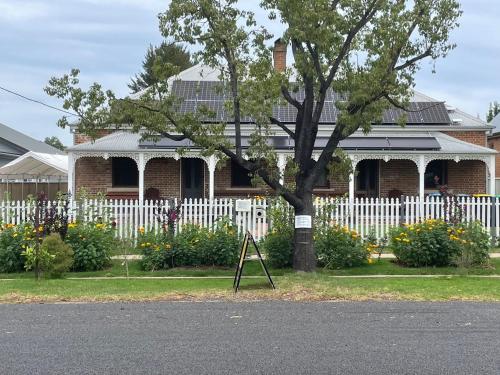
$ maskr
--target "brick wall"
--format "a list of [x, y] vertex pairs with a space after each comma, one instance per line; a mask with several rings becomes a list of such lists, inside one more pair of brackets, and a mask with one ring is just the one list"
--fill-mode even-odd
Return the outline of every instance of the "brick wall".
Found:
[[462, 193], [465, 194], [477, 194], [486, 192], [486, 167], [484, 163], [480, 161], [462, 161], [458, 163], [452, 161], [448, 161], [448, 187], [453, 190], [453, 193], [458, 194]]
[[169, 158], [157, 158], [149, 161], [146, 166], [144, 178], [145, 180], [145, 191], [149, 188], [155, 188], [159, 190], [162, 198], [181, 198], [180, 177], [180, 160], [177, 160]]
[[484, 147], [487, 147], [487, 136], [485, 131], [450, 131], [448, 132], [442, 132], [442, 133], [458, 139], [463, 141]]
[[[76, 163], [76, 186], [77, 190], [83, 187], [89, 194], [94, 195], [98, 193], [104, 193], [117, 198], [137, 198], [137, 188], [125, 188], [120, 192], [108, 192], [113, 188], [112, 183], [112, 158], [106, 160], [102, 158], [81, 158]], [[180, 161], [172, 159], [153, 159], [148, 162], [145, 171], [145, 190], [151, 187], [159, 189], [161, 196], [167, 198], [180, 198]]]
[[419, 177], [417, 167], [413, 161], [405, 160], [391, 160], [387, 162], [381, 161], [379, 165], [380, 171], [380, 197], [387, 197], [389, 192], [392, 190], [400, 190], [405, 195], [418, 195], [419, 185]]
[[[252, 197], [256, 195], [269, 195], [273, 194], [273, 190], [266, 186], [247, 188], [239, 188], [231, 186], [231, 161], [227, 161], [223, 166], [216, 169], [215, 176], [215, 195], [221, 197], [242, 197], [240, 198]], [[334, 178], [330, 179], [330, 184], [328, 188], [319, 188], [314, 190], [315, 195], [339, 196], [348, 193], [348, 181], [336, 181]], [[286, 183], [289, 184], [293, 181], [293, 177], [287, 176], [286, 179]], [[206, 187], [208, 193], [208, 179], [207, 177]]]
[[[92, 137], [89, 136], [81, 133], [75, 132], [73, 136], [73, 141], [74, 145], [90, 142], [93, 140]], [[98, 139], [110, 134], [114, 131], [112, 130], [98, 130], [95, 139]]]
[[78, 191], [83, 187], [89, 194], [94, 195], [98, 193], [106, 193], [108, 189], [112, 187], [112, 168], [111, 159], [106, 160], [102, 158], [82, 158], [77, 160], [75, 168], [75, 176], [76, 190]]
[[[418, 171], [414, 162], [406, 160], [393, 160], [386, 162], [380, 161], [380, 197], [387, 197], [389, 191], [396, 189], [402, 191], [406, 195], [418, 195]], [[181, 190], [180, 161], [172, 159], [160, 159], [151, 159], [146, 166], [145, 175], [145, 190], [151, 187], [159, 189], [161, 197], [168, 198], [181, 198]], [[482, 193], [486, 192], [486, 166], [481, 161], [462, 161], [458, 163], [448, 161], [448, 186], [456, 193], [464, 193], [469, 194]], [[107, 160], [100, 158], [82, 158], [76, 162], [76, 189], [83, 187], [91, 194], [95, 194], [99, 192], [106, 193], [112, 188], [112, 182], [111, 159]], [[216, 169], [215, 182], [215, 196], [220, 197], [252, 197], [256, 195], [272, 194], [271, 189], [259, 188], [237, 188], [231, 187], [231, 164], [227, 162], [222, 168]], [[316, 189], [315, 194], [320, 195], [335, 196], [342, 195], [348, 192], [348, 182], [338, 182], [331, 180], [329, 189]], [[204, 185], [204, 195], [208, 198], [208, 171], [205, 166]], [[137, 194], [135, 191], [130, 197], [135, 199]]]

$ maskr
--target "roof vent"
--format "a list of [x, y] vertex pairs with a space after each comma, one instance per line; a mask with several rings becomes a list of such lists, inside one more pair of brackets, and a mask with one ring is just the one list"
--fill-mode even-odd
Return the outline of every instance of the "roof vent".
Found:
[[461, 118], [453, 118], [452, 121], [453, 124], [461, 124], [463, 123], [463, 119]]

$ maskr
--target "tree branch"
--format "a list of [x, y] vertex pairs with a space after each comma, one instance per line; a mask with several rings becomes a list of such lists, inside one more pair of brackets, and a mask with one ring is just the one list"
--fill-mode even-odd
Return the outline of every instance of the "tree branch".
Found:
[[392, 105], [396, 108], [400, 109], [408, 113], [415, 113], [424, 111], [435, 107], [443, 103], [444, 102], [437, 102], [430, 105], [424, 108], [422, 108], [415, 110], [411, 110], [407, 108], [403, 105], [392, 98], [387, 94], [384, 94], [384, 98]]
[[287, 87], [283, 85], [281, 87], [281, 91], [283, 96], [288, 103], [292, 105], [299, 110], [301, 110], [302, 106], [296, 99], [292, 97]]
[[310, 42], [306, 42], [306, 45], [309, 52], [311, 56], [316, 73], [320, 82], [322, 86], [326, 83], [325, 80], [321, 67], [319, 56], [316, 47], [313, 47]]
[[325, 83], [327, 87], [329, 87], [335, 76], [341, 63], [349, 51], [353, 41], [356, 36], [359, 32], [374, 16], [378, 9], [376, 6], [379, 0], [372, 0], [367, 9], [361, 18], [355, 26], [349, 31], [337, 58], [335, 59], [331, 69]]
[[395, 71], [400, 71], [405, 69], [423, 59], [432, 55], [432, 49], [429, 47], [426, 51], [410, 59], [409, 59], [404, 63], [394, 68]]
[[275, 125], [276, 125], [286, 132], [291, 138], [295, 140], [295, 133], [284, 124], [284, 123], [277, 119], [273, 117], [270, 117], [270, 122]]
[[238, 155], [228, 148], [223, 145], [218, 145], [214, 147], [226, 155], [232, 160], [242, 167], [259, 176], [263, 179], [265, 183], [269, 186], [275, 191], [282, 195], [285, 200], [290, 203], [293, 207], [297, 208], [301, 208], [303, 205], [302, 200], [296, 196], [293, 192], [288, 189], [283, 185], [275, 178], [272, 177], [263, 165], [259, 162], [252, 161], [246, 160], [242, 157]]
[[189, 138], [185, 135], [174, 135], [167, 132], [160, 132], [160, 135], [163, 137], [176, 141], [181, 141]]

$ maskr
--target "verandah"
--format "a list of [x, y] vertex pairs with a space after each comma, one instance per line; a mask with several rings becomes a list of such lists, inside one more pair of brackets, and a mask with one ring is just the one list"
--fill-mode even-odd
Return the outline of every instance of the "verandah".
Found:
[[[118, 200], [87, 200], [70, 202], [70, 212], [71, 220], [81, 220], [85, 222], [107, 221], [115, 224], [117, 238], [135, 241], [140, 227], [147, 231], [162, 231], [162, 216], [168, 208], [180, 207], [180, 214], [176, 230], [182, 230], [183, 225], [189, 223], [211, 228], [218, 219], [227, 218], [237, 226], [239, 233], [250, 231], [257, 240], [262, 239], [273, 226], [268, 217], [268, 209], [273, 202], [266, 199], [237, 199], [224, 198], [215, 200], [203, 199], [194, 199], [158, 201]], [[427, 197], [422, 200], [417, 196], [397, 198], [358, 198], [351, 200], [347, 198], [326, 198], [318, 197], [314, 202], [316, 215], [326, 215], [332, 225], [345, 226], [352, 230], [356, 230], [363, 238], [371, 234], [379, 239], [386, 237], [391, 228], [405, 224], [412, 224], [428, 218], [449, 220], [451, 214], [466, 222], [479, 221], [490, 234], [493, 242], [500, 236], [500, 199], [488, 197], [461, 197], [453, 200], [439, 197]], [[3, 224], [17, 224], [29, 220], [35, 208], [33, 202], [21, 201], [2, 201], [0, 205], [0, 218]]]

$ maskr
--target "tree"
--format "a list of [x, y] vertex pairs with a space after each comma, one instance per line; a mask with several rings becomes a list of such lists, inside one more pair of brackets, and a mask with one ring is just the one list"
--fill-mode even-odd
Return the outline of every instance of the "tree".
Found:
[[46, 137], [44, 141], [44, 143], [48, 144], [49, 145], [62, 151], [64, 151], [66, 148], [59, 138], [55, 136], [51, 136], [53, 137]]
[[490, 103], [489, 108], [487, 115], [487, 120], [486, 120], [488, 123], [492, 121], [499, 113], [500, 115], [500, 104], [496, 101], [492, 103]]
[[145, 89], [157, 83], [157, 74], [155, 74], [155, 65], [157, 65], [169, 63], [179, 68], [180, 72], [194, 65], [192, 64], [190, 53], [185, 48], [177, 44], [172, 43], [162, 42], [159, 46], [155, 47], [151, 44], [146, 53], [145, 59], [142, 64], [143, 68], [143, 72], [136, 74], [128, 85], [132, 93], [136, 93]]
[[[167, 75], [172, 68], [164, 64], [155, 71], [159, 80], [138, 99], [117, 99], [111, 91], [104, 92], [97, 83], [85, 91], [79, 89], [78, 69], [68, 75], [50, 80], [45, 92], [64, 100], [64, 108], [74, 110], [80, 117], [80, 129], [92, 135], [96, 129], [126, 122], [133, 132], [144, 132], [143, 137], [166, 137], [176, 140], [189, 139], [205, 153], [227, 157], [250, 172], [293, 206], [296, 216], [309, 217], [313, 215], [313, 188], [327, 167], [333, 173], [346, 167], [346, 157], [337, 147], [339, 142], [359, 130], [369, 133], [372, 123], [380, 120], [385, 109], [390, 107], [407, 108], [416, 73], [424, 59], [434, 60], [445, 56], [455, 46], [448, 42], [450, 33], [457, 25], [461, 10], [456, 0], [262, 0], [261, 5], [272, 20], [279, 20], [286, 29], [279, 40], [293, 49], [295, 81], [291, 69], [280, 73], [273, 69], [271, 49], [266, 46], [272, 37], [263, 27], [259, 27], [253, 13], [237, 7], [236, 0], [172, 0], [167, 10], [160, 15], [160, 29], [164, 37], [198, 46], [196, 57], [205, 64], [220, 70], [221, 88], [227, 91], [229, 99], [226, 105], [232, 116], [230, 124], [223, 122], [203, 123], [202, 119], [212, 114], [207, 108], [200, 107], [194, 113], [184, 114], [178, 112], [179, 99], [174, 97], [168, 89]], [[289, 163], [294, 179], [293, 184], [281, 184], [277, 167], [277, 154], [266, 141], [279, 128], [295, 141], [294, 154]], [[342, 99], [334, 103], [338, 113], [335, 127], [317, 161], [313, 157], [314, 146], [327, 96], [332, 91], [342, 94]], [[294, 239], [294, 269], [313, 272], [316, 264], [313, 242], [313, 228], [296, 228]], [[273, 106], [284, 103], [293, 106], [297, 112], [294, 126], [289, 126], [273, 116]], [[242, 148], [241, 121], [244, 116], [251, 116], [255, 123], [248, 150]], [[235, 134], [234, 143], [225, 136], [226, 130]], [[59, 126], [68, 126], [68, 121], [64, 116], [59, 122]]]

